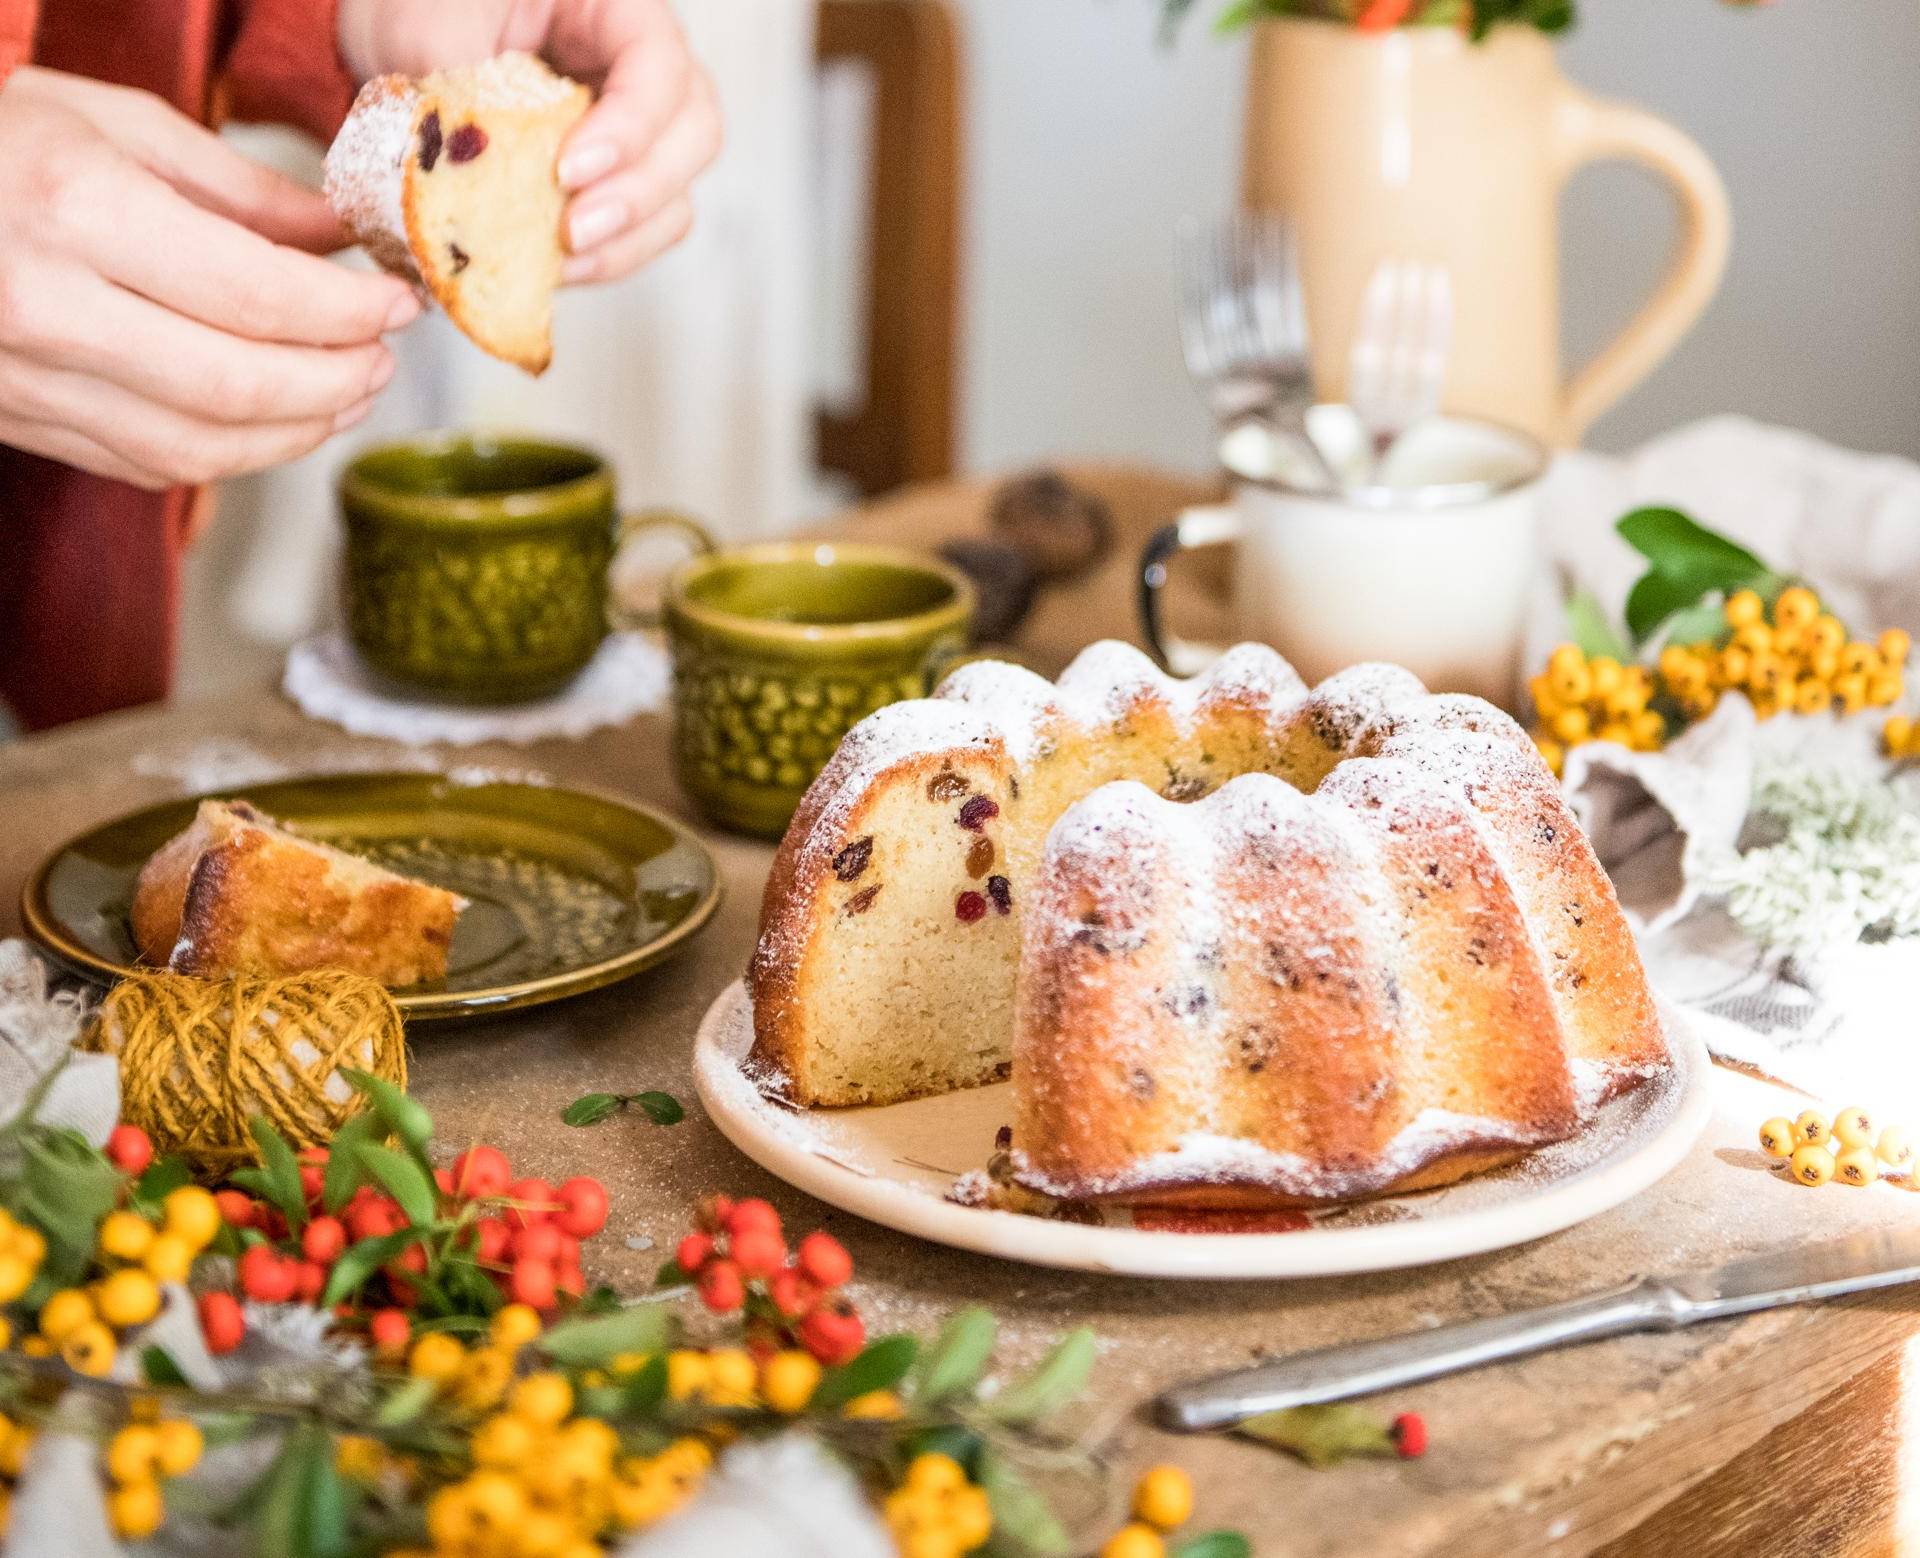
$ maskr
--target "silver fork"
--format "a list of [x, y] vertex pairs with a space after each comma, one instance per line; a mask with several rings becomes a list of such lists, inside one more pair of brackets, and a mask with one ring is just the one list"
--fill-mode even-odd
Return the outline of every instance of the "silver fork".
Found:
[[1347, 400], [1369, 436], [1372, 465], [1368, 479], [1373, 483], [1395, 445], [1408, 429], [1438, 411], [1449, 362], [1453, 324], [1452, 290], [1449, 271], [1437, 264], [1404, 259], [1387, 259], [1378, 264], [1369, 283], [1350, 352]]
[[1305, 415], [1314, 402], [1306, 318], [1294, 234], [1284, 221], [1264, 213], [1241, 213], [1219, 222], [1183, 221], [1179, 230], [1180, 322], [1184, 357], [1190, 374], [1217, 420], [1226, 427], [1252, 419], [1302, 445], [1327, 488], [1342, 485], [1308, 432]]

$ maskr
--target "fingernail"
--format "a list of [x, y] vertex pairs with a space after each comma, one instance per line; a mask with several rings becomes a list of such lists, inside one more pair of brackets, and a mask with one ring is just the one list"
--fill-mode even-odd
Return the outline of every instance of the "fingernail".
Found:
[[618, 156], [611, 143], [597, 142], [576, 148], [566, 153], [559, 164], [558, 173], [561, 184], [568, 189], [580, 188], [594, 181], [612, 169]]
[[384, 329], [390, 331], [402, 328], [418, 317], [421, 311], [421, 305], [418, 299], [411, 291], [407, 291], [396, 299], [386, 318]]
[[604, 201], [590, 206], [573, 214], [569, 224], [570, 246], [577, 256], [605, 241], [627, 226], [630, 220], [628, 207], [621, 201]]
[[331, 425], [332, 432], [337, 433], [351, 427], [364, 419], [370, 410], [372, 403], [371, 398], [367, 398], [337, 414]]
[[392, 354], [383, 352], [370, 377], [366, 393], [370, 396], [385, 387], [392, 378], [396, 370], [396, 362]]

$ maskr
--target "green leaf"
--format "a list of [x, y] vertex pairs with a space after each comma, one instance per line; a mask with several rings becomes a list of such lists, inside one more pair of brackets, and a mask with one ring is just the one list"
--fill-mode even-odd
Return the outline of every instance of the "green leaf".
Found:
[[1065, 1406], [1085, 1389], [1098, 1351], [1095, 1333], [1085, 1326], [1063, 1337], [1040, 1364], [1024, 1379], [991, 1398], [986, 1407], [988, 1414], [1000, 1421], [1015, 1424], [1034, 1422]]
[[666, 1400], [669, 1372], [667, 1353], [656, 1352], [638, 1371], [627, 1377], [621, 1387], [622, 1403], [625, 1412], [642, 1416], [652, 1413]]
[[692, 1282], [693, 1278], [679, 1264], [677, 1260], [669, 1258], [657, 1271], [653, 1285], [657, 1290], [684, 1286]]
[[603, 1092], [588, 1094], [576, 1099], [562, 1111], [561, 1118], [564, 1124], [575, 1127], [585, 1127], [597, 1124], [619, 1112], [623, 1102], [621, 1095]]
[[1723, 606], [1719, 604], [1699, 604], [1679, 611], [1666, 620], [1664, 636], [1666, 642], [1676, 644], [1693, 644], [1703, 642], [1719, 643], [1731, 637]]
[[416, 1227], [402, 1230], [390, 1235], [360, 1241], [349, 1246], [332, 1268], [318, 1307], [330, 1308], [357, 1291], [368, 1279], [407, 1248], [425, 1236], [430, 1230]]
[[1179, 1542], [1168, 1549], [1168, 1558], [1251, 1558], [1253, 1549], [1248, 1539], [1239, 1532], [1221, 1529], [1200, 1533]]
[[417, 1377], [409, 1379], [385, 1398], [376, 1410], [374, 1421], [376, 1426], [386, 1428], [398, 1427], [419, 1417], [434, 1400], [438, 1389], [436, 1382], [430, 1379]]
[[1374, 1413], [1354, 1405], [1341, 1403], [1296, 1407], [1257, 1416], [1243, 1422], [1232, 1432], [1290, 1453], [1314, 1468], [1326, 1467], [1355, 1456], [1390, 1456], [1397, 1453], [1387, 1427]]
[[56, 1279], [63, 1285], [78, 1277], [92, 1259], [98, 1223], [117, 1203], [124, 1176], [76, 1131], [33, 1127], [23, 1136], [22, 1191], [18, 1210], [45, 1235], [50, 1249], [41, 1276]]
[[434, 1223], [437, 1209], [435, 1186], [430, 1176], [410, 1157], [391, 1148], [363, 1141], [355, 1149], [372, 1178], [393, 1197], [414, 1227], [425, 1228]]
[[871, 1343], [850, 1362], [826, 1372], [809, 1405], [814, 1410], [833, 1411], [859, 1396], [898, 1385], [911, 1370], [918, 1352], [918, 1341], [914, 1336], [901, 1334], [882, 1338]]
[[296, 1156], [284, 1138], [265, 1117], [255, 1116], [249, 1120], [249, 1129], [262, 1155], [259, 1169], [242, 1171], [232, 1176], [233, 1182], [261, 1196], [278, 1209], [296, 1231], [306, 1223], [306, 1201]]
[[130, 1202], [135, 1209], [149, 1212], [157, 1210], [168, 1194], [193, 1182], [191, 1168], [183, 1158], [171, 1156], [154, 1161], [134, 1184], [130, 1192]]
[[402, 1089], [384, 1079], [362, 1070], [343, 1067], [343, 1075], [368, 1098], [374, 1112], [388, 1132], [417, 1154], [424, 1155], [432, 1140], [433, 1126], [429, 1112]]
[[684, 1107], [674, 1095], [661, 1091], [648, 1091], [633, 1095], [632, 1099], [655, 1125], [670, 1126], [681, 1122], [685, 1117]]
[[639, 1304], [604, 1316], [564, 1321], [545, 1333], [537, 1344], [540, 1350], [556, 1362], [575, 1367], [591, 1367], [606, 1363], [620, 1353], [653, 1353], [669, 1345], [673, 1329], [672, 1314], [661, 1304]]
[[372, 1141], [378, 1128], [377, 1117], [370, 1112], [361, 1112], [348, 1119], [339, 1129], [332, 1140], [323, 1179], [323, 1204], [329, 1213], [337, 1213], [368, 1178], [368, 1169], [356, 1150], [361, 1143]]
[[1632, 659], [1631, 649], [1607, 619], [1596, 597], [1589, 591], [1577, 591], [1568, 601], [1565, 610], [1569, 636], [1587, 658], [1610, 657], [1624, 664]]
[[1616, 523], [1616, 531], [1658, 571], [1666, 573], [1715, 573], [1725, 581], [1721, 587], [1729, 590], [1768, 571], [1766, 565], [1752, 553], [1726, 537], [1701, 525], [1681, 511], [1669, 507], [1646, 507], [1629, 512]]
[[315, 1425], [301, 1425], [289, 1435], [269, 1474], [266, 1492], [255, 1513], [255, 1551], [290, 1558], [343, 1558], [350, 1551], [350, 1512], [347, 1489], [336, 1471], [332, 1438]]
[[997, 1337], [997, 1324], [992, 1312], [976, 1305], [957, 1312], [946, 1322], [931, 1348], [921, 1355], [914, 1373], [913, 1394], [916, 1401], [929, 1406], [972, 1391], [986, 1370]]
[[140, 1355], [143, 1376], [148, 1384], [159, 1386], [185, 1386], [188, 1382], [178, 1366], [164, 1348], [156, 1345], [148, 1345], [143, 1348]]
[[1769, 594], [1776, 579], [1764, 563], [1745, 548], [1670, 507], [1648, 507], [1625, 515], [1615, 527], [1622, 538], [1649, 560], [1649, 568], [1628, 594], [1625, 621], [1636, 642], [1645, 642], [1667, 618], [1713, 594], [1727, 594], [1744, 587], [1757, 587]]
[[996, 1550], [1004, 1550], [1005, 1539], [1018, 1544], [1018, 1551], [1048, 1558], [1070, 1552], [1071, 1544], [1065, 1530], [1045, 1500], [1000, 1455], [989, 1453], [982, 1455], [977, 1480], [987, 1494], [992, 1513]]

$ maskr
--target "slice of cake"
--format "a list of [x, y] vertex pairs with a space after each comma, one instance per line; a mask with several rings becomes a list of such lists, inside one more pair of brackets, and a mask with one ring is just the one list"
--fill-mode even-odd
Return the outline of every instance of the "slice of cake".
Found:
[[561, 227], [566, 196], [556, 176], [560, 143], [591, 103], [589, 89], [558, 75], [530, 54], [506, 53], [477, 65], [411, 78], [389, 74], [367, 82], [327, 156], [325, 189], [336, 213], [379, 263], [397, 274], [424, 283], [458, 326], [485, 351], [539, 375], [551, 361], [552, 299], [566, 254]]
[[359, 973], [396, 988], [445, 977], [453, 924], [467, 902], [452, 892], [407, 878], [346, 852], [297, 835], [243, 800], [203, 800], [192, 824], [154, 854], [140, 873], [129, 919], [143, 960], [185, 974], [215, 978], [241, 973], [283, 975], [327, 968]]

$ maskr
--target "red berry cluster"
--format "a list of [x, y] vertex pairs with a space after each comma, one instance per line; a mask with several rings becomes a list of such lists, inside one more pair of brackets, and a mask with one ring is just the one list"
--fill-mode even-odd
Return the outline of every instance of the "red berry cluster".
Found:
[[[609, 1196], [599, 1181], [581, 1175], [557, 1187], [540, 1178], [513, 1179], [506, 1155], [491, 1146], [475, 1146], [435, 1175], [442, 1217], [461, 1223], [442, 1253], [472, 1260], [508, 1298], [547, 1313], [585, 1292], [580, 1243], [605, 1227]], [[251, 1230], [260, 1236], [241, 1253], [235, 1273], [240, 1295], [255, 1303], [318, 1302], [334, 1266], [353, 1245], [402, 1232], [412, 1225], [398, 1201], [371, 1184], [361, 1184], [335, 1214], [324, 1210], [323, 1194], [329, 1149], [314, 1146], [298, 1154], [307, 1216], [296, 1234], [280, 1210], [236, 1188], [220, 1189], [214, 1197], [223, 1221], [236, 1231]], [[413, 1243], [398, 1252], [353, 1301], [336, 1305], [337, 1319], [363, 1322], [378, 1353], [400, 1355], [412, 1335], [411, 1310], [418, 1298], [413, 1279], [427, 1276], [433, 1261], [425, 1243]], [[200, 1301], [200, 1322], [211, 1352], [231, 1352], [245, 1336], [244, 1314], [232, 1293], [207, 1293]]]
[[710, 1310], [724, 1315], [745, 1311], [747, 1349], [763, 1356], [796, 1344], [829, 1368], [858, 1356], [865, 1342], [864, 1321], [839, 1289], [853, 1277], [853, 1262], [844, 1247], [825, 1231], [810, 1232], [790, 1253], [777, 1212], [766, 1200], [709, 1196], [696, 1213], [696, 1228], [679, 1242], [674, 1261]]

